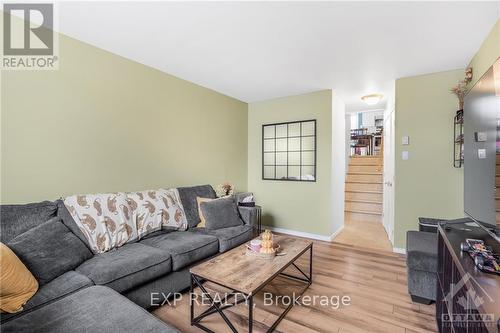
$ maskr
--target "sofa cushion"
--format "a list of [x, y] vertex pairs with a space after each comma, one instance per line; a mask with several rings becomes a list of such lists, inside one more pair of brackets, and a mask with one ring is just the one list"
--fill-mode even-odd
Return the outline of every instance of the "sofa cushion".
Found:
[[40, 287], [36, 294], [26, 303], [22, 312], [14, 314], [2, 314], [2, 322], [9, 320], [11, 320], [16, 317], [24, 314], [48, 303], [70, 294], [79, 290], [93, 285], [93, 282], [87, 277], [74, 271], [69, 271]]
[[200, 208], [203, 215], [205, 219], [205, 228], [208, 230], [212, 230], [231, 227], [240, 226], [244, 224], [239, 215], [238, 209], [234, 197], [224, 197], [226, 198], [221, 198], [207, 202], [200, 203]]
[[158, 306], [167, 305], [166, 298], [172, 299], [172, 295], [186, 290], [190, 287], [191, 281], [189, 268], [185, 268], [168, 274], [153, 280], [136, 288], [126, 292], [123, 295], [136, 304], [144, 308], [149, 308]]
[[89, 250], [62, 222], [60, 218], [55, 217], [50, 220], [19, 235], [13, 239], [7, 244], [23, 262], [31, 272], [37, 279], [41, 286], [68, 271], [73, 269], [92, 256]]
[[194, 231], [177, 231], [163, 234], [143, 240], [139, 243], [148, 245], [169, 252], [172, 258], [172, 267], [174, 271], [176, 271], [190, 264], [218, 253], [218, 239], [212, 235], [204, 234]]
[[248, 241], [252, 238], [253, 232], [253, 228], [248, 225], [242, 225], [240, 226], [232, 227], [214, 230], [208, 230], [204, 228], [197, 228], [196, 230], [202, 233], [211, 235], [217, 237], [219, 241], [219, 252], [225, 252], [244, 243]]
[[122, 292], [154, 279], [171, 271], [171, 259], [169, 254], [156, 248], [137, 243], [131, 243], [110, 251], [96, 255], [76, 268], [76, 271], [88, 277], [97, 285], [105, 285], [117, 291]]
[[0, 236], [1, 242], [6, 243], [18, 235], [23, 233], [32, 228], [56, 216], [57, 208], [57, 204], [54, 202], [44, 201], [44, 202], [21, 205], [0, 205], [0, 229], [1, 231]]
[[437, 259], [438, 239], [438, 235], [434, 233], [415, 231], [407, 231], [407, 264], [408, 268], [430, 272], [437, 272]]
[[29, 301], [26, 305], [25, 310], [27, 310], [52, 301], [86, 287], [93, 285], [93, 282], [87, 277], [75, 271], [68, 271], [41, 287], [35, 295]]
[[2, 332], [25, 332], [54, 333], [79, 332], [160, 332], [172, 333], [178, 331], [172, 328], [123, 296], [108, 288], [100, 286], [93, 286], [74, 293], [8, 322], [2, 325]]
[[8, 321], [25, 314], [60, 298], [68, 295], [79, 290], [93, 285], [92, 281], [87, 277], [74, 271], [69, 271], [40, 287], [35, 295], [26, 303], [22, 312], [11, 314], [2, 314], [1, 319], [2, 323]]
[[189, 228], [194, 228], [200, 222], [200, 218], [198, 212], [197, 197], [210, 198], [216, 199], [216, 195], [214, 189], [209, 185], [203, 185], [199, 186], [187, 187], [182, 187], [178, 188], [179, 194], [184, 210], [187, 220]]
[[428, 271], [409, 269], [408, 272], [408, 290], [410, 295], [420, 297], [431, 300], [436, 300], [437, 286], [437, 273]]

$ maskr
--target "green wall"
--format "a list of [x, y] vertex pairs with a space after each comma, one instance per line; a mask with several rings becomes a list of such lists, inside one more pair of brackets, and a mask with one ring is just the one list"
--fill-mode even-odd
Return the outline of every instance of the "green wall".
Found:
[[[332, 142], [332, 94], [331, 89], [307, 94], [287, 97], [249, 104], [248, 119], [248, 188], [254, 192], [256, 199], [263, 208], [263, 224], [274, 227], [326, 236], [332, 235], [331, 209], [331, 185], [332, 177], [331, 172]], [[262, 180], [262, 147], [262, 124], [303, 120], [317, 119], [317, 182], [302, 182]]]
[[21, 203], [54, 198], [75, 193], [140, 190], [151, 188], [208, 183], [215, 185], [227, 180], [235, 184], [238, 190], [247, 190], [247, 104], [65, 36], [60, 34], [60, 65], [57, 71], [3, 71], [1, 80], [1, 203]]
[[[453, 167], [453, 118], [458, 106], [457, 98], [449, 92], [449, 88], [456, 84], [463, 76], [463, 70], [450, 71], [406, 78], [396, 80], [395, 137], [396, 144], [395, 183], [395, 242], [394, 246], [398, 248], [405, 248], [406, 230], [418, 230], [418, 217], [453, 218], [463, 217], [463, 169], [457, 169]], [[403, 136], [409, 136], [410, 145], [404, 147], [401, 142]], [[402, 160], [401, 155], [403, 150], [409, 151], [409, 160]]]
[[496, 24], [492, 29], [488, 36], [482, 44], [480, 48], [474, 56], [468, 66], [473, 68], [473, 78], [468, 87], [472, 87], [481, 77], [493, 64], [500, 55], [500, 20], [497, 20]]
[[[458, 70], [404, 78], [396, 80], [396, 138], [395, 193], [395, 248], [405, 248], [406, 240], [406, 230], [418, 230], [418, 216], [449, 218], [463, 217], [463, 169], [456, 169], [452, 167], [453, 151], [453, 127], [452, 118], [459, 104], [455, 96], [449, 93], [449, 89], [464, 78], [464, 70]], [[500, 19], [495, 25], [469, 64], [473, 69], [473, 78], [470, 87], [484, 74], [500, 55]], [[401, 146], [401, 138], [407, 134], [410, 138], [410, 146]], [[400, 154], [404, 150], [408, 150], [410, 154], [409, 160], [403, 161]]]

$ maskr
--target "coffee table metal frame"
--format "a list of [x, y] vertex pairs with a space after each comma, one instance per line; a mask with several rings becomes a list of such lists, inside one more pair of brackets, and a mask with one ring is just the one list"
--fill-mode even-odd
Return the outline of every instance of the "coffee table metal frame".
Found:
[[[233, 307], [244, 302], [248, 302], [248, 332], [252, 333], [253, 329], [253, 310], [254, 306], [253, 297], [271, 281], [279, 275], [306, 283], [307, 285], [298, 296], [298, 300], [312, 283], [313, 244], [311, 243], [302, 251], [293, 258], [290, 262], [260, 285], [253, 293], [248, 294], [213, 281], [208, 278], [204, 278], [191, 273], [190, 300], [190, 313], [191, 325], [199, 328], [206, 332], [216, 333], [199, 322], [204, 318], [210, 315], [217, 313], [221, 316], [233, 333], [239, 333], [228, 317], [224, 314], [223, 310]], [[196, 317], [194, 316], [195, 304], [193, 300], [194, 290], [196, 287], [200, 288], [202, 295], [206, 296], [211, 302], [211, 306]], [[228, 289], [233, 291], [221, 300], [216, 302], [203, 285], [207, 281]], [[308, 275], [294, 263], [295, 261], [307, 252], [309, 250], [309, 270]], [[291, 309], [295, 303], [291, 301], [284, 311], [266, 332], [272, 332]], [[302, 276], [296, 276], [282, 272], [286, 269], [291, 266], [295, 267]], [[237, 300], [233, 303], [227, 304], [232, 298], [240, 294], [244, 296]]]

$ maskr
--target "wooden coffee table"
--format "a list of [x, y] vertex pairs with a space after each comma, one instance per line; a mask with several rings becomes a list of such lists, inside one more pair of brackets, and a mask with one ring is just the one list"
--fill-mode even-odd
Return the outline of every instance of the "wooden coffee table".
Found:
[[[246, 245], [242, 245], [205, 262], [191, 268], [190, 313], [192, 326], [196, 326], [207, 332], [214, 332], [201, 323], [202, 319], [218, 312], [233, 332], [238, 332], [234, 326], [223, 311], [228, 308], [232, 307], [244, 302], [248, 304], [248, 333], [253, 331], [253, 314], [254, 302], [253, 297], [278, 275], [306, 283], [306, 287], [298, 296], [299, 298], [312, 282], [312, 264], [313, 242], [303, 239], [281, 236], [275, 236], [275, 240], [280, 244], [282, 250], [285, 254], [281, 256], [277, 256], [271, 260], [261, 259], [246, 255]], [[194, 290], [198, 286], [201, 292], [210, 302], [210, 307], [197, 316], [194, 316], [195, 305], [194, 298]], [[210, 282], [233, 291], [229, 295], [220, 300], [215, 300], [204, 286], [205, 282]], [[308, 275], [294, 263], [305, 253], [309, 250], [309, 270]], [[293, 306], [293, 302], [286, 307], [284, 311], [271, 326], [267, 332], [272, 332]], [[300, 277], [282, 272], [291, 266], [295, 267]], [[228, 303], [233, 297], [235, 302]]]

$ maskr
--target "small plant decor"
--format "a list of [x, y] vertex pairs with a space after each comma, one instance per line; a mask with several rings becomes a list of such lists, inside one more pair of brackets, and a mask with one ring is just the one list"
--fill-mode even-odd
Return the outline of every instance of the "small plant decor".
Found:
[[234, 191], [234, 189], [233, 185], [228, 182], [226, 182], [222, 184], [217, 185], [216, 192], [217, 197], [224, 197], [232, 195]]
[[450, 89], [450, 92], [457, 96], [457, 97], [459, 101], [459, 110], [463, 110], [464, 104], [464, 99], [467, 92], [468, 91], [467, 86], [470, 81], [471, 83], [472, 77], [472, 68], [467, 68], [465, 72], [465, 78], [462, 80], [455, 86]]

